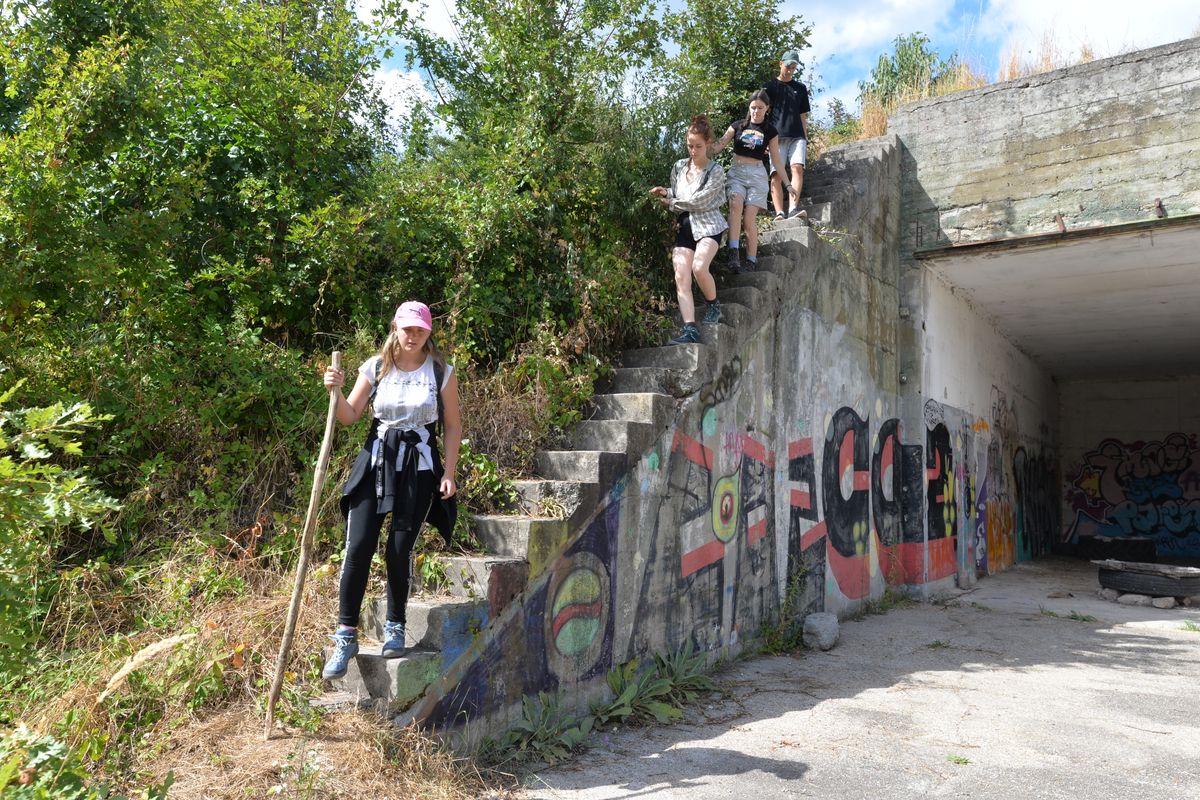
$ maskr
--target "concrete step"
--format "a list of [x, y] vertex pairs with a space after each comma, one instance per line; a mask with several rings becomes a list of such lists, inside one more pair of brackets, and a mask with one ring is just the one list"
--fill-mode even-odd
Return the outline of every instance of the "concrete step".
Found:
[[614, 393], [628, 393], [647, 392], [667, 394], [676, 397], [681, 397], [691, 393], [685, 389], [686, 375], [691, 371], [657, 367], [618, 367], [613, 370], [607, 386]]
[[566, 540], [569, 530], [567, 522], [562, 519], [516, 515], [475, 515], [472, 521], [475, 532], [484, 548], [492, 555], [513, 558], [525, 558], [530, 564], [530, 577], [540, 572], [543, 555], [548, 551], [555, 550]]
[[[440, 651], [450, 661], [470, 646], [479, 632], [486, 628], [490, 620], [487, 600], [429, 600], [413, 598], [407, 602], [406, 645], [414, 649]], [[383, 626], [386, 619], [386, 598], [380, 597], [365, 602], [359, 625], [362, 635], [380, 641], [383, 637]], [[380, 645], [376, 644], [373, 653], [378, 654]], [[368, 651], [364, 644], [360, 649]]]
[[646, 367], [659, 367], [685, 370], [711, 367], [713, 356], [712, 350], [700, 344], [685, 344], [683, 345], [668, 345], [660, 347], [651, 347], [625, 351], [622, 356], [621, 363], [625, 368]]
[[[770, 229], [760, 233], [760, 246], [764, 248], [774, 248], [786, 242], [794, 242], [804, 247], [809, 245], [812, 234], [808, 220], [790, 219], [773, 223]], [[760, 268], [764, 260], [763, 256], [773, 254], [760, 251]]]
[[624, 453], [601, 451], [539, 451], [535, 457], [535, 468], [544, 477], [559, 480], [572, 480], [597, 484], [602, 492], [626, 471], [628, 460]]
[[[781, 285], [780, 279], [773, 271], [766, 269], [760, 269], [756, 271], [732, 277], [729, 282], [729, 286], [736, 287], [748, 286], [758, 289], [763, 295], [775, 298], [779, 296]], [[764, 256], [764, 260], [768, 258], [774, 258], [774, 256]]]
[[563, 519], [570, 525], [581, 516], [586, 516], [594, 508], [599, 496], [598, 485], [594, 482], [566, 480], [527, 479], [514, 481], [514, 486], [521, 498], [519, 504], [524, 513], [536, 517]]
[[[733, 327], [744, 333], [752, 325], [756, 327], [753, 313], [750, 308], [737, 302], [733, 299], [726, 300], [722, 296], [721, 301], [722, 318], [719, 325]], [[702, 335], [708, 334], [710, 336], [714, 335], [714, 326], [705, 324], [702, 328]], [[711, 374], [711, 369], [705, 369], [703, 374], [705, 381]]]
[[576, 424], [571, 433], [571, 443], [575, 449], [620, 452], [637, 457], [651, 444], [657, 430], [650, 424], [624, 420], [583, 420]]
[[[422, 593], [459, 600], [488, 600], [489, 617], [494, 618], [514, 596], [524, 589], [528, 578], [528, 562], [522, 558], [506, 558], [492, 555], [482, 556], [442, 555], [434, 553], [425, 555], [442, 563], [446, 581], [435, 585], [418, 585]], [[419, 581], [419, 573], [415, 578]]]
[[722, 304], [736, 304], [751, 311], [757, 321], [765, 321], [764, 314], [771, 297], [759, 289], [749, 285], [739, 285], [725, 288], [720, 294]]
[[639, 393], [615, 393], [594, 395], [590, 402], [591, 419], [626, 419], [660, 426], [672, 418], [676, 410], [676, 402], [674, 398], [664, 393], [643, 392]]
[[[440, 677], [443, 666], [442, 654], [421, 649], [410, 651], [402, 658], [383, 658], [377, 654], [379, 642], [360, 643], [360, 654], [352, 660], [345, 676], [332, 680], [331, 684], [339, 694], [352, 698], [356, 705], [374, 705], [378, 710], [393, 713], [406, 708], [423, 695], [430, 684]], [[376, 653], [365, 652], [369, 645]]]

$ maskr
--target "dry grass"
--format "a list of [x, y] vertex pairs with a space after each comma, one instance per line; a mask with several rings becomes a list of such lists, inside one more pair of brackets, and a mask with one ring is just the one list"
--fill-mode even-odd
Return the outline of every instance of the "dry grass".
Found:
[[140, 770], [161, 781], [170, 772], [176, 777], [169, 796], [178, 800], [227, 800], [276, 796], [347, 800], [367, 797], [382, 800], [492, 798], [512, 797], [506, 776], [481, 773], [470, 760], [459, 757], [413, 728], [395, 729], [387, 720], [353, 711], [326, 714], [317, 732], [278, 734], [263, 742], [261, 720], [248, 704], [224, 710], [206, 720], [175, 730], [163, 755], [139, 763]]
[[[232, 562], [227, 568], [241, 572], [248, 587], [247, 594], [196, 606], [193, 622], [198, 631], [164, 637], [164, 631], [151, 629], [134, 638], [102, 637], [86, 645], [79, 643], [80, 657], [94, 661], [100, 668], [82, 671], [76, 683], [48, 702], [15, 707], [16, 716], [35, 730], [50, 731], [71, 712], [74, 718], [72, 745], [91, 731], [106, 731], [111, 743], [120, 739], [120, 717], [152, 701], [144, 696], [155, 689], [166, 695], [157, 701], [166, 704], [161, 722], [142, 732], [152, 739], [191, 718], [188, 689], [218, 671], [221, 677], [218, 706], [256, 700], [273, 673], [290, 598], [291, 577], [264, 570], [251, 562]], [[309, 576], [289, 662], [297, 682], [317, 664], [325, 636], [336, 618], [337, 591], [335, 571], [319, 565]], [[140, 680], [131, 681], [136, 672]]]
[[1064, 52], [1059, 44], [1057, 35], [1053, 29], [1048, 29], [1042, 34], [1038, 47], [1024, 48], [1018, 45], [1012, 46], [1003, 54], [997, 80], [1001, 82], [1045, 73], [1077, 64], [1086, 63], [1095, 59], [1096, 53], [1091, 44], [1085, 40], [1081, 43], [1077, 54]]
[[957, 70], [939, 80], [913, 87], [909, 87], [893, 102], [882, 104], [872, 98], [866, 98], [863, 103], [861, 115], [861, 129], [860, 138], [865, 139], [874, 138], [886, 134], [888, 117], [901, 105], [917, 101], [982, 87], [988, 84], [987, 78], [980, 72], [966, 64], [959, 64]]

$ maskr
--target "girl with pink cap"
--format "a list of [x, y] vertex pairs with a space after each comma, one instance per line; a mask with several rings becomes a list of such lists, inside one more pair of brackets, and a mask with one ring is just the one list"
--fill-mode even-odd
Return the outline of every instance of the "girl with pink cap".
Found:
[[[346, 519], [346, 549], [340, 582], [338, 628], [331, 636], [334, 646], [321, 674], [326, 679], [344, 676], [350, 659], [359, 653], [357, 630], [370, 567], [386, 515], [391, 514], [386, 543], [387, 611], [381, 655], [395, 658], [406, 652], [405, 629], [411, 550], [425, 520], [431, 522], [448, 542], [457, 516], [455, 472], [461, 439], [461, 420], [456, 376], [431, 341], [432, 320], [428, 306], [412, 300], [399, 306], [392, 320], [389, 334], [379, 353], [362, 364], [348, 398], [340, 393], [345, 380], [342, 370], [328, 367], [323, 377], [326, 390], [338, 389], [336, 415], [341, 424], [354, 424], [371, 403], [372, 419], [367, 438], [342, 491], [341, 507]], [[439, 424], [443, 429], [444, 454], [439, 451], [437, 438]]]

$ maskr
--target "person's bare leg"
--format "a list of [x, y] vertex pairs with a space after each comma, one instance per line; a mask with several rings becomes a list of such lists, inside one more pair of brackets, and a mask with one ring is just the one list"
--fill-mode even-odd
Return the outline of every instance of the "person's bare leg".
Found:
[[[710, 302], [716, 299], [716, 293], [715, 282], [709, 270], [710, 265], [719, 247], [718, 241], [711, 238], [704, 238], [697, 243], [697, 248], [691, 263], [691, 271], [705, 299]], [[688, 288], [689, 298], [689, 306], [691, 306], [690, 287], [690, 282]], [[677, 290], [679, 284], [677, 279]]]
[[[692, 272], [696, 251], [680, 247], [675, 247], [672, 256], [677, 294], [677, 299], [683, 323], [687, 324], [695, 322], [695, 310], [692, 295]], [[705, 242], [713, 242], [709, 238]]]
[[786, 213], [787, 209], [784, 203], [784, 193], [782, 187], [782, 182], [778, 172], [773, 172], [770, 178], [770, 190], [775, 212], [777, 213], [782, 212]]
[[760, 209], [756, 206], [747, 206], [744, 214], [745, 244], [744, 251], [748, 259], [757, 259], [758, 232], [757, 227], [756, 217]]
[[742, 222], [742, 213], [744, 200], [742, 194], [734, 194], [729, 197], [729, 214], [728, 218], [729, 226], [729, 242], [739, 241], [740, 237]]
[[804, 165], [800, 164], [791, 164], [792, 178], [792, 184], [796, 191], [798, 198], [803, 188], [804, 172]]

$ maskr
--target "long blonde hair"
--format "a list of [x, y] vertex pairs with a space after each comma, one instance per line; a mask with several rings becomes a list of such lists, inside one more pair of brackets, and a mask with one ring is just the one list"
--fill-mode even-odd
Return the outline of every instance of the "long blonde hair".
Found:
[[[388, 336], [378, 354], [381, 359], [381, 363], [376, 378], [377, 383], [394, 367], [398, 360], [399, 347], [397, 329], [394, 320], [390, 325]], [[432, 331], [423, 346], [422, 351], [433, 358], [439, 366], [444, 367], [446, 362], [443, 355], [433, 342]]]

